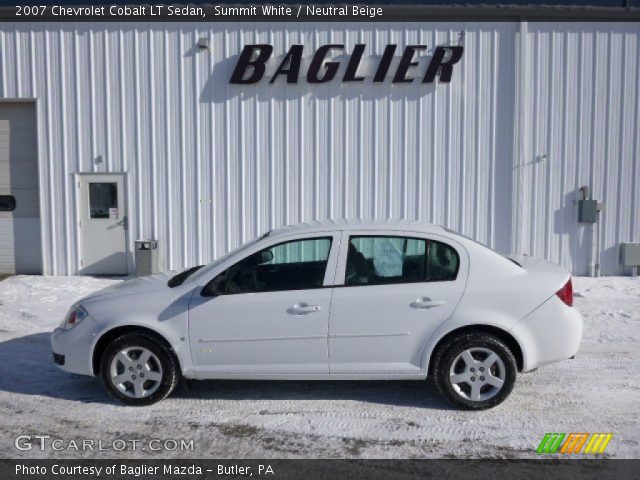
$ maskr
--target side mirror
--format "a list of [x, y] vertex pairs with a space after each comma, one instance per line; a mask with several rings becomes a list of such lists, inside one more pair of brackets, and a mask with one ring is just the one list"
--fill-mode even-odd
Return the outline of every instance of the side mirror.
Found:
[[270, 262], [273, 258], [273, 252], [269, 250], [263, 250], [263, 251], [256, 253], [256, 262], [259, 266], [260, 265]]
[[223, 295], [227, 293], [226, 286], [226, 279], [225, 273], [216, 277], [207, 284], [201, 291], [201, 295], [207, 297], [214, 297], [219, 295]]

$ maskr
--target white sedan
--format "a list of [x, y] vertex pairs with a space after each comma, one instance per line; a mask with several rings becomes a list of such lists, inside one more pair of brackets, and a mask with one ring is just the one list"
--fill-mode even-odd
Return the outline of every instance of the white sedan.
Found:
[[220, 379], [417, 380], [432, 375], [441, 394], [456, 407], [483, 410], [501, 403], [512, 390], [518, 372], [526, 372], [546, 364], [574, 357], [582, 339], [583, 319], [574, 307], [570, 273], [555, 265], [528, 257], [506, 258], [476, 242], [438, 226], [409, 222], [386, 223], [332, 222], [283, 227], [268, 233], [205, 266], [125, 281], [84, 298], [74, 305], [51, 337], [54, 360], [62, 369], [76, 374], [100, 376], [110, 395], [128, 405], [149, 405], [168, 396], [181, 379]]

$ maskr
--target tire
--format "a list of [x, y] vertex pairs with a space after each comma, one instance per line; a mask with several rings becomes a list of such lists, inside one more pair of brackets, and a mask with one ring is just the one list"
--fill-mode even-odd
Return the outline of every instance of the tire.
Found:
[[104, 386], [112, 398], [130, 406], [144, 406], [153, 404], [165, 398], [173, 391], [180, 381], [181, 375], [178, 361], [169, 347], [152, 335], [140, 332], [122, 335], [111, 342], [106, 348], [101, 358], [100, 369], [100, 376]]
[[512, 391], [516, 379], [517, 365], [513, 354], [507, 346], [498, 338], [490, 334], [478, 332], [463, 334], [454, 338], [438, 349], [434, 358], [434, 366], [433, 370], [436, 386], [445, 399], [457, 408], [469, 410], [482, 410], [494, 407], [504, 401]]

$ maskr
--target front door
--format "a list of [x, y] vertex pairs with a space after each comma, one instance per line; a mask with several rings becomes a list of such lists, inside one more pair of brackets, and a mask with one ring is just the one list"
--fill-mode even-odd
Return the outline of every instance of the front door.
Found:
[[127, 261], [126, 234], [127, 222], [124, 189], [124, 174], [79, 174], [77, 178], [77, 185], [79, 190], [78, 203], [80, 258], [80, 266], [79, 273], [84, 274], [111, 275], [127, 275]]
[[338, 246], [332, 235], [277, 242], [250, 253], [210, 281], [202, 290], [194, 292], [189, 309], [189, 334], [193, 361], [199, 377], [246, 374], [255, 376], [281, 374], [328, 374], [327, 332], [332, 288], [326, 288], [332, 283]]
[[449, 244], [416, 234], [378, 235], [364, 233], [360, 234], [353, 233], [343, 240], [343, 253], [340, 267], [344, 275], [344, 284], [334, 290], [329, 328], [330, 374], [381, 374], [404, 375], [419, 374], [424, 347], [431, 334], [454, 312], [463, 293], [466, 280], [466, 263], [461, 263], [464, 256]]

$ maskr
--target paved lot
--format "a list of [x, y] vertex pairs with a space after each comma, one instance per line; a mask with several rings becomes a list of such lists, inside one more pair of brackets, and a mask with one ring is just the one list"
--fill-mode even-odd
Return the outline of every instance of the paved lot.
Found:
[[[587, 319], [584, 342], [576, 360], [556, 364], [519, 377], [513, 393], [505, 403], [493, 410], [476, 413], [453, 411], [440, 398], [432, 384], [423, 382], [256, 382], [224, 381], [199, 382], [187, 392], [178, 392], [165, 401], [148, 408], [123, 407], [110, 401], [97, 379], [72, 376], [58, 370], [50, 360], [48, 335], [75, 299], [118, 280], [79, 277], [12, 276], [0, 282], [0, 457], [9, 457], [181, 457], [419, 457], [531, 457], [545, 431], [614, 432], [607, 454], [617, 457], [639, 457], [640, 354], [640, 278], [574, 278], [577, 306]], [[55, 445], [64, 451], [16, 450], [14, 438], [20, 434], [47, 435], [63, 441]], [[178, 439], [193, 440], [193, 450], [150, 451], [149, 439]], [[69, 440], [94, 439], [94, 451], [76, 452]], [[115, 439], [128, 441], [126, 451], [96, 450], [100, 440], [104, 449], [122, 446]], [[145, 450], [131, 450], [131, 440], [142, 440]]]

